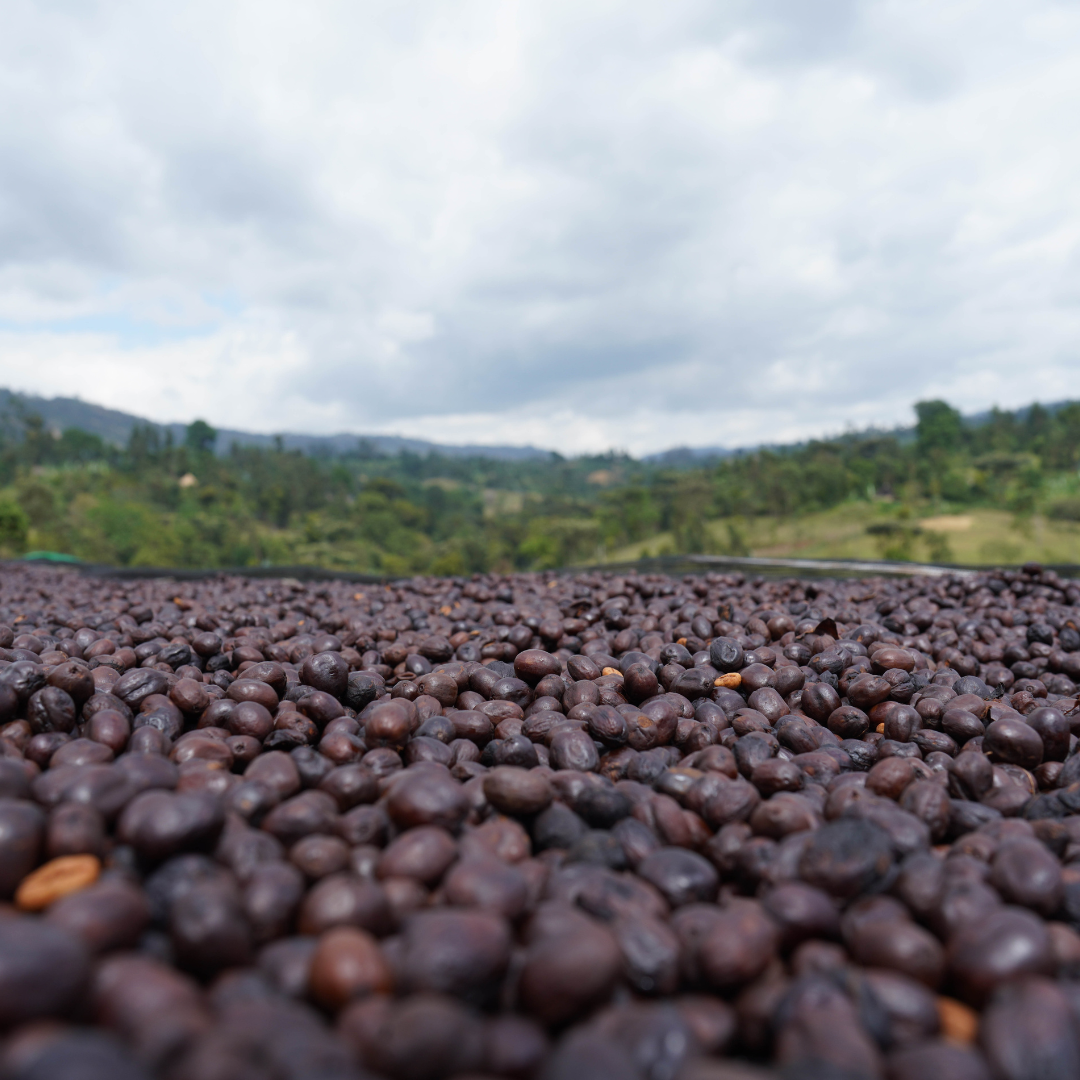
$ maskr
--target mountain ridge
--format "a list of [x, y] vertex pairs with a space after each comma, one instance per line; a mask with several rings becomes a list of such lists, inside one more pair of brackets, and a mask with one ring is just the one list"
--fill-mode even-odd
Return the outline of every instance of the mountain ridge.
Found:
[[[215, 454], [227, 453], [232, 444], [270, 448], [280, 439], [282, 447], [318, 456], [341, 456], [369, 448], [381, 455], [392, 456], [405, 452], [423, 455], [434, 453], [447, 457], [482, 458], [504, 461], [527, 461], [550, 460], [558, 454], [532, 446], [445, 444], [395, 435], [341, 433], [326, 435], [295, 433], [266, 434], [230, 429], [217, 429]], [[135, 425], [149, 425], [163, 434], [169, 432], [175, 441], [184, 441], [185, 423], [157, 423], [130, 413], [63, 396], [49, 398], [0, 388], [0, 417], [10, 409], [14, 400], [41, 416], [47, 426], [60, 430], [67, 427], [81, 428], [116, 446], [125, 445]], [[640, 463], [681, 469], [698, 467], [723, 459], [766, 449], [799, 449], [815, 439], [732, 448], [716, 446], [697, 447], [679, 446], [640, 456]], [[891, 429], [873, 428], [858, 432], [820, 436], [820, 441], [842, 438], [847, 434], [860, 438], [884, 434], [904, 440], [914, 438], [915, 425], [897, 426]], [[966, 424], [977, 427], [991, 419], [990, 409], [963, 417]], [[1069, 402], [1059, 401], [1040, 406], [1050, 414]], [[1018, 418], [1023, 420], [1033, 405], [1014, 410]]]
[[[432, 452], [451, 457], [488, 457], [496, 460], [515, 461], [549, 459], [553, 453], [531, 446], [494, 446], [441, 444], [402, 436], [341, 433], [326, 436], [297, 433], [266, 434], [219, 428], [214, 450], [219, 455], [227, 452], [233, 443], [245, 446], [272, 447], [279, 438], [285, 449], [297, 449], [309, 454], [334, 456], [355, 452], [365, 443], [381, 454], [392, 456], [402, 452], [425, 454]], [[169, 432], [174, 440], [182, 442], [187, 425], [180, 423], [159, 423], [128, 413], [69, 397], [48, 398], [0, 389], [0, 413], [8, 410], [13, 400], [22, 402], [28, 410], [41, 416], [47, 426], [60, 430], [67, 427], [80, 428], [116, 446], [125, 445], [133, 427], [149, 425], [163, 434]]]

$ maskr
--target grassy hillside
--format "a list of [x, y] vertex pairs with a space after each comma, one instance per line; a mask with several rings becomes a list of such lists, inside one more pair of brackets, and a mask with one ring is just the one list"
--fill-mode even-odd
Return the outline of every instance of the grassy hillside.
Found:
[[[888, 528], [896, 522], [891, 506], [855, 501], [824, 511], [782, 517], [766, 515], [755, 518], [721, 518], [707, 523], [711, 550], [771, 557], [836, 558], [867, 560], [898, 557], [922, 561], [970, 564], [1022, 563], [1030, 560], [1053, 564], [1080, 563], [1080, 523], [1054, 520], [1039, 512], [1021, 517], [1003, 510], [971, 508], [959, 513], [936, 513], [936, 508], [928, 507], [932, 516], [912, 517], [908, 535]], [[615, 549], [605, 556], [609, 561], [622, 561], [677, 552], [671, 532]]]

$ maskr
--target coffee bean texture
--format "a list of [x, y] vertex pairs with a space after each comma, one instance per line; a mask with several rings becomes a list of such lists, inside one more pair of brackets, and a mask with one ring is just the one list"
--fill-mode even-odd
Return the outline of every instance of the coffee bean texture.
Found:
[[0, 568], [0, 1075], [17, 1080], [226, 1080], [451, 1080], [848, 1078], [854, 1080], [1067, 1078], [1080, 1074], [1080, 587], [1041, 567], [906, 579], [812, 580], [598, 573], [421, 578], [385, 584], [220, 576], [196, 581], [94, 579], [74, 571], [10, 565]]

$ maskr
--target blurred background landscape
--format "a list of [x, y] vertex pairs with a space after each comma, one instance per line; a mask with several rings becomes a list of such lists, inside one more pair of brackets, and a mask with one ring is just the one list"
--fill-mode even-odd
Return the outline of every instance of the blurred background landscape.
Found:
[[735, 450], [682, 448], [638, 458], [617, 452], [569, 457], [529, 447], [445, 446], [394, 437], [266, 435], [216, 430], [205, 422], [162, 425], [72, 399], [21, 396], [0, 392], [0, 554], [9, 558], [43, 550], [116, 566], [226, 567], [300, 565], [393, 575], [552, 568], [673, 554], [749, 555], [902, 560], [959, 564], [1080, 562], [1080, 402], [1061, 402], [965, 417], [943, 400], [918, 403], [911, 427], [857, 432], [802, 443]]
[[49, 552], [116, 567], [314, 567], [386, 575], [578, 566], [682, 554], [935, 562], [1080, 564], [1080, 186], [1080, 142], [1070, 138], [1080, 91], [1080, 4], [1041, 0], [895, 5], [873, 0], [623, 3], [374, 3], [193, 0], [184, 6], [7, 4], [0, 52], [0, 302], [0, 556]]

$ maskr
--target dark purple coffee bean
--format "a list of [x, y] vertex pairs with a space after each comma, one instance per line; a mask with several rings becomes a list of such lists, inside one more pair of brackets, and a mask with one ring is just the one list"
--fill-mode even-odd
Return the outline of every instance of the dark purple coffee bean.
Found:
[[1080, 1040], [1076, 1031], [1074, 1014], [1068, 997], [1058, 985], [1048, 979], [1031, 977], [1000, 987], [980, 1022], [980, 1042], [993, 1075], [1019, 1080], [1063, 1080], [1080, 1074]]
[[[224, 720], [224, 726], [234, 735], [251, 737], [261, 741], [273, 730], [274, 722], [272, 715], [265, 706], [255, 701], [248, 700], [233, 704]], [[225, 701], [217, 704], [225, 705]]]
[[905, 704], [893, 703], [893, 707], [889, 709], [884, 720], [884, 738], [902, 743], [908, 743], [921, 725], [921, 718], [916, 710]]
[[927, 780], [916, 780], [905, 788], [899, 801], [902, 808], [912, 814], [927, 826], [932, 841], [938, 843], [945, 839], [951, 818], [951, 803], [946, 789], [935, 781]]
[[[304, 893], [305, 883], [303, 875], [294, 865], [274, 860], [259, 863], [253, 867], [244, 885], [240, 903], [253, 942], [259, 943], [272, 940], [288, 932]], [[230, 919], [235, 918], [235, 913], [230, 913]]]
[[948, 961], [952, 976], [965, 999], [975, 1004], [982, 1004], [999, 985], [1022, 976], [1048, 974], [1053, 966], [1050, 937], [1045, 925], [1037, 916], [1019, 908], [1002, 908], [957, 929], [949, 944]]
[[343, 698], [348, 687], [349, 665], [338, 652], [319, 652], [305, 659], [300, 669], [300, 679], [302, 683], [329, 694], [339, 700]]
[[587, 772], [596, 770], [599, 765], [599, 754], [590, 736], [584, 731], [570, 729], [557, 731], [552, 738], [550, 748], [552, 766], [557, 769], [566, 769]]
[[623, 819], [614, 826], [611, 833], [619, 842], [623, 849], [627, 864], [631, 869], [635, 869], [647, 856], [660, 849], [662, 843], [656, 833], [647, 826], [633, 818], [629, 817]]
[[338, 804], [329, 794], [321, 791], [309, 790], [282, 802], [269, 812], [262, 822], [261, 828], [274, 836], [287, 847], [306, 836], [316, 833], [333, 834]]
[[101, 765], [112, 761], [115, 755], [107, 745], [84, 738], [69, 739], [59, 746], [49, 759], [49, 767]]
[[531, 832], [536, 850], [544, 850], [549, 848], [568, 849], [589, 830], [587, 823], [562, 802], [553, 802], [548, 808], [537, 815], [532, 824]]
[[358, 713], [371, 703], [376, 700], [382, 691], [382, 683], [372, 675], [364, 672], [354, 671], [349, 674], [345, 693], [342, 699], [344, 704]]
[[31, 696], [46, 684], [46, 674], [44, 669], [38, 662], [18, 658], [0, 671], [0, 684], [5, 685], [15, 692], [20, 707], [24, 707]]
[[286, 937], [273, 941], [260, 950], [257, 963], [258, 969], [267, 979], [272, 986], [287, 997], [296, 998], [306, 997], [309, 987], [309, 977], [311, 964], [317, 944], [316, 939], [304, 937]]
[[48, 684], [65, 692], [73, 699], [77, 710], [82, 708], [96, 692], [91, 674], [84, 666], [69, 662], [57, 665], [49, 671], [47, 677]]
[[567, 851], [565, 858], [566, 863], [582, 863], [607, 867], [613, 870], [621, 870], [626, 868], [626, 857], [622, 846], [617, 839], [605, 830], [590, 830], [575, 841]]
[[385, 810], [381, 806], [359, 805], [339, 815], [335, 822], [335, 832], [352, 846], [367, 844], [381, 845], [385, 843], [390, 827], [390, 820]]
[[599, 829], [610, 829], [619, 821], [631, 814], [633, 807], [629, 798], [622, 792], [613, 787], [601, 786], [587, 786], [573, 800], [573, 808], [591, 827]]
[[[355, 926], [377, 936], [382, 936], [389, 932], [393, 924], [391, 910], [385, 890], [378, 884], [362, 880], [347, 873], [331, 875], [318, 881], [303, 897], [297, 919], [297, 928], [302, 935], [317, 935], [334, 926]], [[302, 880], [302, 876], [293, 867], [289, 868]]]
[[514, 671], [518, 678], [531, 685], [535, 686], [540, 680], [549, 675], [558, 675], [563, 667], [557, 657], [540, 649], [527, 649], [518, 653], [513, 662]]
[[435, 884], [442, 876], [458, 855], [457, 845], [453, 838], [445, 829], [433, 826], [423, 826], [405, 831], [391, 842], [381, 856], [377, 872], [381, 878], [400, 877], [412, 878], [429, 885]]
[[488, 1019], [485, 1031], [485, 1066], [493, 1075], [526, 1076], [536, 1069], [547, 1056], [549, 1051], [548, 1041], [541, 1027], [530, 1019], [512, 1014], [502, 1014]]
[[208, 632], [204, 632], [195, 635], [192, 639], [192, 648], [198, 655], [204, 658], [208, 658], [215, 655], [220, 651], [221, 645], [221, 640], [216, 634]]
[[545, 1024], [559, 1024], [584, 1014], [587, 1010], [605, 1000], [613, 990], [622, 965], [622, 959], [617, 940], [607, 928], [572, 907], [552, 902], [541, 905], [532, 918], [526, 932], [526, 952], [519, 980], [519, 996], [526, 1010]]
[[260, 754], [244, 771], [245, 779], [261, 783], [276, 794], [279, 800], [287, 798], [297, 793], [301, 785], [300, 776], [295, 764], [289, 755], [280, 751]]
[[369, 935], [354, 927], [332, 929], [321, 937], [310, 964], [309, 973], [309, 986], [312, 997], [324, 1007], [336, 1010], [347, 1004], [353, 998], [380, 991], [384, 993], [390, 990], [392, 985], [392, 974], [377, 942]]
[[807, 975], [797, 980], [785, 997], [775, 1021], [777, 1028], [776, 1059], [796, 1076], [799, 1070], [819, 1069], [824, 1075], [880, 1076], [880, 1057], [878, 1049], [860, 1023], [854, 1005], [839, 987], [820, 975]]
[[932, 1040], [900, 1047], [889, 1055], [889, 1080], [920, 1080], [932, 1076], [947, 1077], [951, 1080], [990, 1080], [990, 1074], [984, 1059], [975, 1049], [942, 1040]]
[[77, 854], [91, 854], [100, 856], [104, 854], [106, 842], [106, 826], [103, 814], [95, 806], [74, 802], [64, 802], [57, 806], [49, 816], [46, 835], [45, 852], [49, 858]]
[[0, 757], [0, 799], [24, 799], [30, 796], [30, 777], [23, 762], [10, 758]]
[[14, 686], [0, 679], [0, 725], [5, 725], [15, 720], [17, 716], [20, 704], [18, 693]]
[[829, 729], [841, 739], [860, 739], [869, 729], [870, 722], [865, 712], [853, 705], [839, 707], [828, 715], [826, 722]]
[[503, 766], [492, 770], [483, 779], [483, 789], [488, 802], [499, 812], [519, 816], [529, 816], [541, 812], [551, 803], [553, 795], [551, 786], [547, 779], [526, 769]]
[[1029, 769], [1036, 767], [1043, 759], [1044, 749], [1042, 740], [1037, 731], [1022, 720], [1006, 718], [993, 721], [986, 729], [984, 748], [992, 754], [995, 759]]
[[447, 874], [443, 889], [447, 901], [454, 906], [481, 909], [509, 919], [517, 918], [525, 910], [529, 897], [529, 886], [525, 875], [515, 867], [496, 858], [469, 858], [456, 864]]
[[468, 800], [460, 785], [446, 774], [437, 772], [417, 772], [410, 774], [411, 770], [394, 781], [385, 807], [394, 823], [401, 828], [410, 828], [420, 825], [433, 825], [453, 830], [459, 826], [469, 809]]
[[57, 1017], [63, 1014], [75, 1004], [89, 977], [89, 954], [78, 938], [63, 928], [38, 919], [22, 917], [0, 918], [0, 1026], [7, 1029], [28, 1021]]
[[820, 723], [824, 723], [833, 712], [841, 706], [840, 696], [834, 688], [825, 683], [818, 682], [804, 686], [800, 702], [802, 710], [809, 716]]
[[367, 1071], [377, 1070], [378, 1075], [424, 1078], [475, 1073], [484, 1058], [483, 1028], [478, 1018], [462, 1004], [442, 995], [421, 993], [396, 1002], [381, 995], [373, 995], [352, 1004], [340, 1015], [339, 1026], [344, 1038]]
[[403, 930], [400, 968], [405, 986], [413, 991], [446, 993], [477, 1005], [482, 1005], [492, 1000], [497, 991], [510, 959], [511, 938], [508, 923], [496, 914], [479, 911], [445, 911], [420, 912], [410, 917]]
[[637, 867], [637, 874], [656, 887], [674, 908], [693, 902], [714, 900], [719, 883], [719, 878], [714, 867], [699, 854], [680, 848], [663, 848], [644, 859]]
[[525, 768], [534, 768], [540, 763], [535, 744], [523, 735], [512, 735], [505, 739], [496, 739], [488, 743], [485, 749], [487, 757], [482, 754], [480, 759], [485, 765], [489, 762], [492, 767], [505, 766]]
[[416, 733], [407, 745], [404, 752], [405, 762], [410, 765], [419, 762], [434, 762], [448, 767], [452, 762], [453, 755], [447, 744], [436, 739], [421, 735]]
[[87, 887], [62, 897], [49, 907], [46, 914], [47, 921], [66, 930], [81, 940], [92, 953], [98, 954], [116, 950], [135, 948], [150, 919], [150, 908], [145, 892], [137, 886], [126, 881], [115, 879], [103, 879]]
[[412, 717], [402, 701], [397, 700], [390, 702], [375, 702], [370, 708], [364, 730], [364, 738], [369, 747], [378, 746], [389, 746], [400, 747], [406, 742], [413, 729]]
[[592, 738], [612, 747], [622, 746], [627, 740], [628, 728], [626, 720], [618, 710], [610, 706], [600, 705], [590, 711], [586, 721], [589, 733]]
[[125, 807], [117, 826], [118, 836], [149, 861], [160, 861], [181, 851], [206, 850], [216, 842], [224, 823], [223, 809], [219, 801], [212, 797], [200, 794], [183, 795], [161, 790], [151, 790], [138, 795]]
[[821, 744], [820, 726], [797, 718], [786, 722], [777, 727], [777, 738], [779, 743], [794, 754], [810, 753], [816, 751]]
[[1058, 911], [1064, 896], [1064, 890], [1060, 864], [1044, 845], [1033, 839], [1016, 838], [1004, 841], [998, 848], [993, 857], [990, 882], [1006, 902], [1027, 907], [1048, 918]]
[[1043, 761], [1064, 761], [1068, 754], [1071, 730], [1070, 723], [1058, 708], [1042, 707], [1032, 711], [1025, 716], [1026, 723], [1041, 737], [1044, 750]]
[[894, 689], [887, 679], [867, 673], [864, 673], [856, 678], [848, 685], [847, 696], [852, 705], [864, 711], [868, 711], [888, 698]]
[[634, 663], [624, 668], [624, 694], [630, 702], [638, 704], [656, 695], [659, 690], [659, 683], [656, 675], [651, 666], [645, 663]]
[[590, 681], [601, 677], [601, 669], [585, 655], [573, 655], [567, 661], [567, 669], [570, 676], [575, 680], [580, 681], [585, 680]]
[[815, 938], [837, 938], [839, 934], [839, 915], [835, 903], [829, 895], [820, 890], [796, 881], [782, 883], [765, 895], [762, 902], [765, 910], [779, 926], [782, 946], [786, 949], [791, 949], [805, 940]]
[[730, 990], [744, 985], [760, 975], [775, 956], [780, 937], [778, 926], [757, 902], [746, 900], [739, 900], [718, 913], [699, 945], [699, 961], [704, 978], [716, 989]]
[[853, 957], [864, 966], [898, 971], [932, 988], [939, 984], [944, 974], [945, 960], [943, 948], [929, 932], [903, 918], [882, 917], [853, 924], [851, 931], [845, 930], [845, 941]]
[[260, 680], [240, 677], [233, 681], [229, 686], [226, 692], [227, 698], [237, 702], [253, 701], [271, 711], [276, 709], [278, 705], [278, 695], [271, 685]]
[[670, 691], [692, 701], [700, 699], [711, 691], [716, 677], [715, 669], [709, 668], [690, 667], [689, 669], [681, 673], [671, 682], [669, 687]]
[[801, 856], [798, 873], [803, 880], [834, 896], [845, 898], [872, 891], [887, 879], [893, 864], [893, 852], [888, 833], [872, 822], [845, 818], [825, 825], [816, 831]]
[[349, 764], [330, 769], [317, 781], [319, 789], [331, 795], [337, 803], [339, 811], [344, 812], [360, 804], [372, 803], [378, 798], [379, 792], [377, 779], [372, 773], [355, 764]]
[[728, 637], [718, 637], [713, 639], [709, 647], [710, 661], [713, 667], [722, 672], [732, 672], [740, 670], [744, 665], [744, 652], [739, 643]]
[[74, 1029], [69, 1031], [58, 1030], [49, 1037], [35, 1042], [18, 1053], [19, 1069], [11, 1074], [14, 1080], [64, 1080], [71, 1077], [79, 1077], [88, 1080], [148, 1080], [149, 1075], [122, 1044], [114, 1037], [98, 1031]]
[[320, 730], [333, 720], [344, 715], [344, 708], [338, 699], [331, 694], [316, 690], [304, 697], [297, 705], [298, 710], [316, 724]]
[[131, 734], [130, 722], [121, 713], [110, 710], [102, 710], [94, 715], [83, 727], [84, 735], [91, 740], [105, 745], [115, 754], [119, 754], [127, 747]]
[[76, 721], [76, 706], [70, 695], [65, 691], [55, 686], [46, 686], [32, 694], [26, 705], [26, 717], [34, 734], [52, 731], [69, 733], [74, 729]]
[[955, 758], [949, 779], [949, 786], [954, 795], [961, 798], [979, 799], [990, 792], [993, 782], [993, 766], [984, 754], [972, 751], [964, 751]]
[[197, 987], [192, 980], [148, 956], [122, 954], [102, 960], [98, 966], [91, 989], [92, 1006], [100, 1021], [120, 1034], [143, 1059], [151, 1063], [164, 1061], [173, 1055], [195, 1035], [206, 1028], [207, 1018]]
[[39, 807], [26, 800], [0, 798], [0, 898], [10, 898], [21, 881], [38, 863], [45, 835], [45, 818]]
[[491, 688], [491, 700], [512, 702], [523, 709], [531, 700], [532, 694], [528, 684], [520, 679], [509, 677], [505, 677], [496, 681]]
[[773, 757], [779, 749], [779, 745], [773, 736], [765, 732], [752, 731], [737, 740], [734, 747], [735, 760], [740, 773], [748, 779], [756, 768]]
[[955, 740], [958, 744], [962, 745], [970, 739], [979, 737], [984, 735], [985, 729], [983, 722], [967, 710], [952, 708], [946, 708], [941, 717], [941, 730]]
[[414, 738], [422, 737], [435, 739], [448, 746], [457, 736], [455, 726], [447, 717], [440, 715], [434, 715], [425, 720], [414, 734]]
[[162, 695], [167, 693], [168, 683], [165, 673], [153, 669], [137, 668], [122, 675], [112, 688], [111, 694], [133, 710], [138, 710], [145, 699], [153, 695]]

